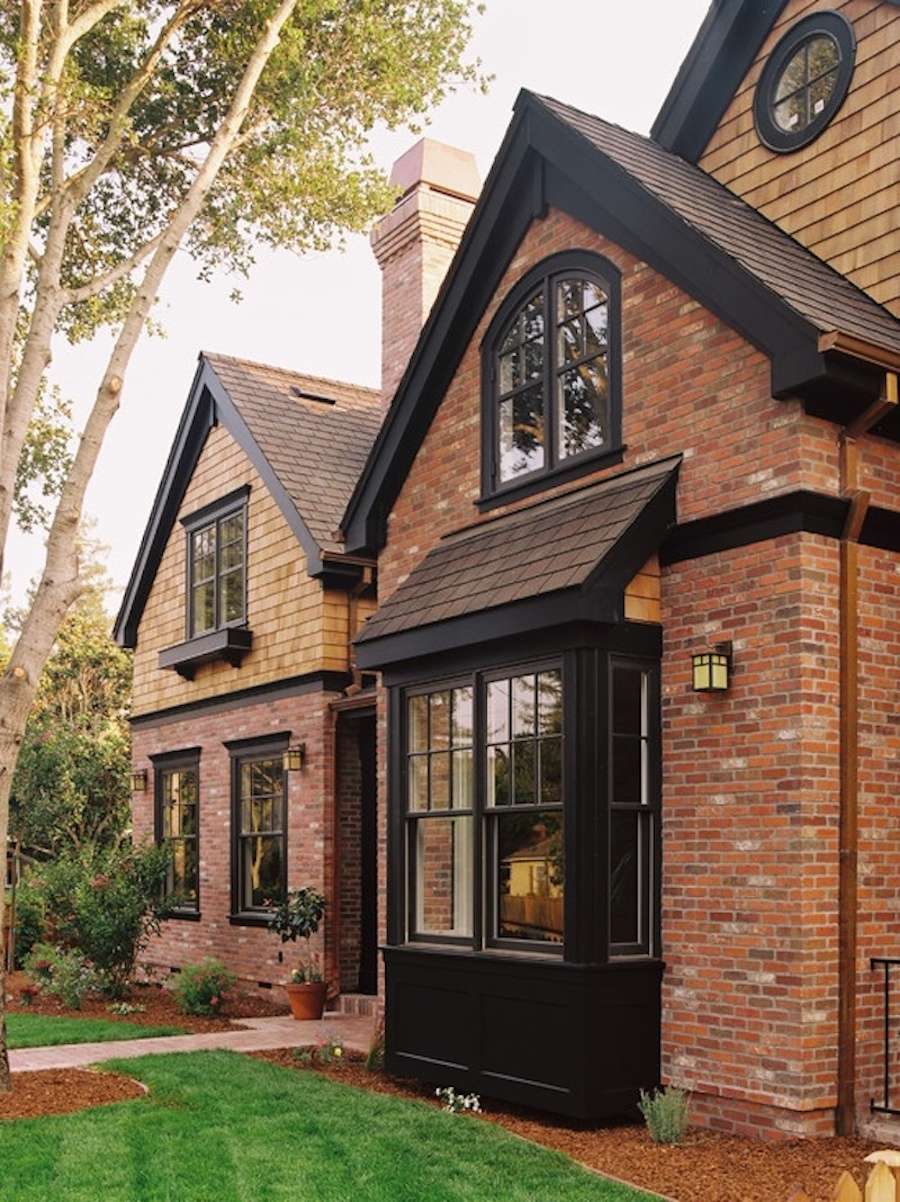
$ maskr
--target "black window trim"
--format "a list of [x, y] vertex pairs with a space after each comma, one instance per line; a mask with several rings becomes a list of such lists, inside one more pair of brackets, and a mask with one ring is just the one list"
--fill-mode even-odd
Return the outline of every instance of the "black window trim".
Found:
[[[267, 758], [280, 758], [290, 743], [291, 735], [291, 731], [270, 733], [223, 743], [230, 756], [230, 816], [231, 910], [229, 921], [230, 925], [267, 927], [271, 911], [267, 909], [242, 909], [241, 904], [240, 859], [240, 769], [243, 761]], [[289, 868], [288, 863], [289, 792], [288, 773], [283, 771], [283, 827], [281, 836], [284, 871], [284, 890], [288, 889]]]
[[[244, 485], [184, 517], [180, 521], [185, 531], [186, 546], [185, 559], [185, 584], [186, 606], [185, 636], [188, 643], [192, 643], [219, 631], [248, 626], [248, 501], [250, 493], [250, 485]], [[238, 513], [242, 513], [243, 553], [243, 586], [242, 613], [239, 618], [228, 621], [221, 620], [219, 523]], [[214, 524], [216, 528], [214, 587], [215, 624], [210, 630], [193, 633], [193, 535], [198, 531]]]
[[[765, 146], [775, 153], [788, 154], [803, 148], [818, 138], [839, 112], [847, 96], [855, 69], [857, 43], [853, 26], [841, 12], [826, 10], [813, 13], [801, 19], [788, 30], [772, 51], [764, 66], [755, 92], [753, 108], [757, 134]], [[835, 88], [824, 109], [811, 123], [795, 134], [782, 130], [773, 119], [774, 93], [783, 71], [800, 46], [817, 35], [831, 37], [838, 45], [841, 56]]]
[[[483, 512], [623, 461], [624, 449], [622, 438], [621, 271], [610, 259], [591, 251], [574, 249], [552, 255], [535, 265], [510, 289], [491, 321], [481, 342], [481, 494], [475, 505]], [[587, 450], [558, 462], [556, 454], [555, 389], [555, 304], [552, 293], [552, 284], [568, 277], [589, 278], [602, 287], [608, 298], [607, 362], [609, 383], [609, 442], [607, 446]], [[497, 481], [497, 438], [496, 367], [498, 343], [514, 315], [538, 289], [543, 289], [546, 321], [543, 387], [544, 391], [545, 466], [504, 483]]]
[[[542, 944], [526, 940], [503, 939], [493, 935], [486, 907], [494, 904], [488, 828], [497, 810], [486, 807], [486, 747], [483, 736], [486, 728], [486, 685], [492, 681], [556, 670], [561, 675], [564, 713], [562, 741], [563, 801], [559, 808], [564, 816], [564, 832], [568, 824], [566, 729], [569, 713], [567, 682], [569, 675], [566, 656], [561, 653], [539, 658], [487, 667], [443, 677], [439, 675], [399, 689], [399, 740], [400, 760], [399, 803], [402, 819], [402, 837], [400, 847], [405, 897], [403, 942], [417, 945], [445, 945], [477, 954], [501, 954], [562, 960], [566, 958], [567, 921], [562, 944]], [[473, 808], [462, 811], [410, 812], [408, 808], [409, 698], [466, 687], [473, 688]], [[432, 817], [472, 817], [472, 934], [465, 936], [418, 933], [415, 922], [415, 857], [412, 850], [413, 833], [417, 822]], [[537, 805], [526, 807], [507, 807], [512, 814], [528, 811], [541, 812], [548, 807]]]
[[173, 907], [167, 915], [167, 919], [199, 921], [201, 917], [201, 883], [200, 860], [201, 834], [200, 809], [201, 791], [201, 774], [200, 770], [201, 748], [197, 746], [177, 750], [151, 754], [149, 758], [153, 765], [154, 787], [154, 841], [159, 847], [164, 843], [162, 808], [163, 803], [162, 792], [163, 779], [167, 772], [184, 768], [193, 768], [196, 774], [197, 788], [197, 807], [195, 840], [197, 852], [197, 905]]

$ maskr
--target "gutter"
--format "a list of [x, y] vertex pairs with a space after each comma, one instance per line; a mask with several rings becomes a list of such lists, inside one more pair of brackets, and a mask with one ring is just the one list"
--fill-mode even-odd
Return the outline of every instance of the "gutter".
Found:
[[[851, 502], [840, 541], [839, 619], [840, 623], [839, 771], [839, 797], [838, 974], [839, 988], [838, 1029], [837, 1134], [855, 1134], [855, 1092], [857, 1017], [856, 1010], [856, 974], [858, 911], [858, 733], [859, 719], [858, 700], [859, 668], [858, 645], [859, 611], [858, 586], [859, 539], [872, 496], [860, 486], [858, 441], [898, 405], [898, 377], [895, 370], [886, 370], [883, 395], [839, 433], [840, 488], [842, 497]], [[834, 350], [884, 366], [886, 358], [896, 360], [892, 367], [900, 366], [900, 358], [855, 338], [849, 338], [836, 332], [820, 338], [820, 350]]]

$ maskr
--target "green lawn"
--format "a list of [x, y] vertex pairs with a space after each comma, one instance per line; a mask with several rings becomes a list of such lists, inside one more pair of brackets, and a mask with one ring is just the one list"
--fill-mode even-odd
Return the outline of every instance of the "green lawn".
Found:
[[143, 1026], [135, 1023], [89, 1018], [59, 1017], [17, 1012], [7, 1015], [7, 1030], [9, 1045], [13, 1049], [22, 1048], [154, 1037], [185, 1034], [185, 1029], [174, 1026]]
[[62, 1117], [0, 1123], [0, 1198], [5, 1202], [45, 1202], [52, 1197], [76, 1202], [317, 1202], [647, 1202], [649, 1195], [595, 1177], [558, 1154], [524, 1142], [485, 1122], [445, 1114], [433, 1107], [354, 1089], [309, 1072], [298, 1072], [228, 1052], [203, 1052], [112, 1062], [108, 1066], [138, 1078], [150, 1087], [150, 1097]]

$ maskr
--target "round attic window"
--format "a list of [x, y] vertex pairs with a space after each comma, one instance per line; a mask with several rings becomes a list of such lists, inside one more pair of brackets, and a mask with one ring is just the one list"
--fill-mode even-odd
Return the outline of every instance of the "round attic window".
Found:
[[855, 63], [856, 43], [852, 27], [844, 17], [834, 11], [814, 14], [796, 24], [776, 46], [765, 66], [756, 92], [755, 115], [758, 133], [765, 145], [777, 152], [790, 152], [808, 144], [820, 134], [840, 109], [849, 88]]

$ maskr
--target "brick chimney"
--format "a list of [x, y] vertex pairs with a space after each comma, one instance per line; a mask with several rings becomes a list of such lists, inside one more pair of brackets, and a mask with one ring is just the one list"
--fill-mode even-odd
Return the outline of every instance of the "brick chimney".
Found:
[[376, 224], [371, 235], [371, 245], [382, 272], [382, 389], [385, 405], [391, 401], [472, 212], [481, 186], [473, 154], [424, 137], [395, 162], [390, 181], [402, 191], [393, 210]]

